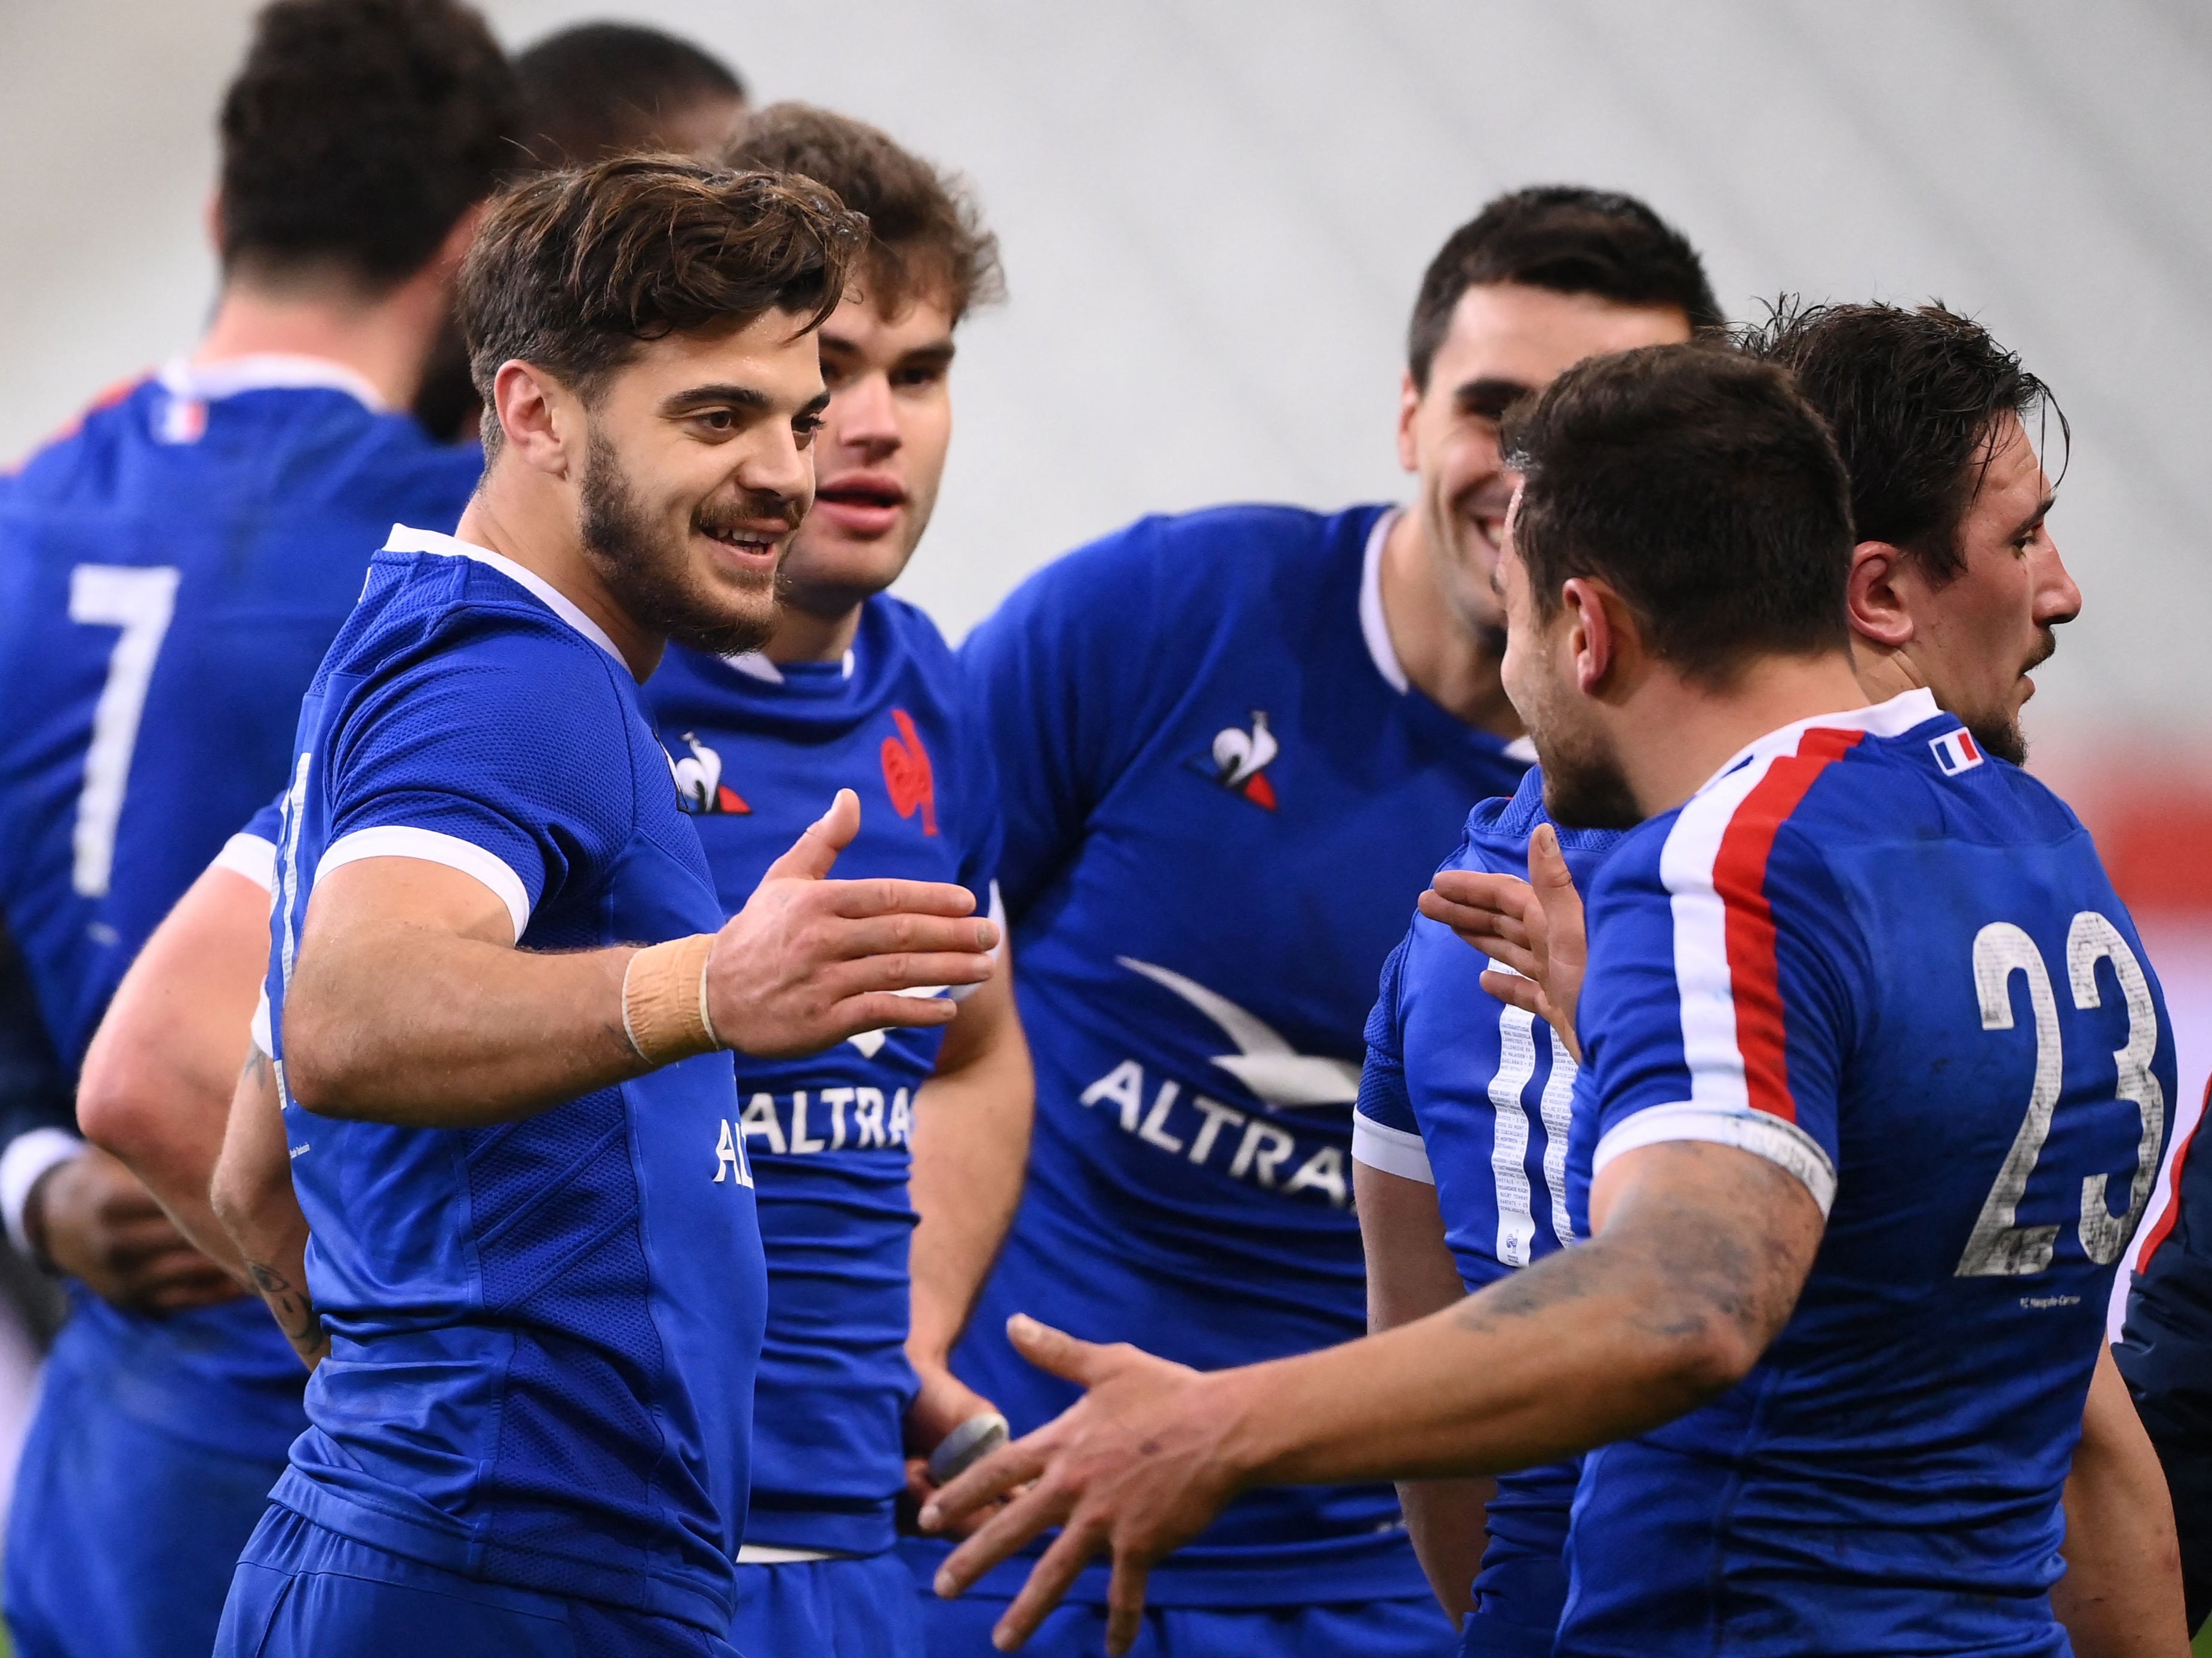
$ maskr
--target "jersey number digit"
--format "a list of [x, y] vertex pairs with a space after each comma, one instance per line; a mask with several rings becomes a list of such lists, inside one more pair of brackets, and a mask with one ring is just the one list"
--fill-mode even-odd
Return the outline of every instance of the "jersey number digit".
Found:
[[95, 707], [73, 836], [72, 885], [79, 895], [98, 897], [109, 890], [117, 828], [151, 675], [173, 610], [179, 572], [175, 567], [137, 568], [87, 564], [76, 567], [71, 574], [68, 614], [74, 623], [121, 629], [110, 658], [106, 681]]
[[[1956, 1276], [2023, 1276], [2044, 1271], [2052, 1258], [2058, 1225], [2017, 1226], [2016, 1212], [2049, 1133], [2062, 1083], [2063, 1057], [2057, 999], [2046, 965], [2030, 936], [2014, 924], [1997, 922], [1980, 929], [1972, 954], [1983, 1028], [2009, 1030], [2014, 1024], [2009, 984], [2014, 971], [2026, 976], [2035, 1027], [2037, 1064], [2027, 1109], [2002, 1168], [1984, 1201], [1956, 1270]], [[2107, 1175], [2097, 1173], [2082, 1181], [2079, 1236], [2089, 1259], [2103, 1266], [2117, 1260], [2142, 1215], [2154, 1181], [2166, 1111], [2162, 1089], [2149, 1068], [2158, 1037], [2154, 1003], [2140, 964], [2114, 925], [2100, 913], [2083, 911], [2074, 917], [2068, 939], [2069, 977], [2075, 1008], [2087, 1011], [2101, 1005], [2094, 965], [2110, 960], [2128, 1007], [2128, 1040], [2115, 1054], [2119, 1097], [2136, 1103], [2142, 1129], [2126, 1217], [2112, 1216], [2106, 1204]]]

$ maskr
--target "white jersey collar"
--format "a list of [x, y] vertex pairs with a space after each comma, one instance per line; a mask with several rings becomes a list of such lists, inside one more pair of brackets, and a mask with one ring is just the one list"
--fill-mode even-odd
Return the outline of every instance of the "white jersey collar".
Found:
[[1803, 719], [1765, 734], [1743, 747], [1727, 761], [1697, 791], [1700, 795], [1747, 760], [1793, 751], [1805, 732], [1813, 729], [1860, 731], [1875, 737], [1896, 737], [1942, 714], [1929, 689], [1920, 687], [1872, 705]]
[[386, 413], [389, 407], [374, 386], [356, 370], [336, 361], [311, 355], [270, 353], [252, 355], [198, 364], [180, 356], [164, 366], [158, 375], [162, 386], [177, 397], [204, 402], [216, 401], [244, 392], [270, 389], [326, 389], [342, 392], [356, 398], [372, 412]]
[[1384, 544], [1402, 509], [1392, 507], [1382, 514], [1372, 527], [1364, 546], [1358, 601], [1359, 620], [1364, 640], [1378, 673], [1396, 692], [1407, 694], [1411, 684], [1390, 638], [1382, 597], [1381, 570]]
[[465, 557], [493, 568], [536, 597], [564, 622], [607, 653], [629, 674], [628, 661], [605, 631], [579, 607], [541, 576], [500, 554], [448, 535], [395, 524], [383, 550]]
[[[781, 669], [762, 651], [755, 651], [726, 654], [720, 659], [734, 671], [765, 683], [778, 685], [787, 683], [787, 677]], [[854, 649], [848, 648], [842, 657], [842, 677], [849, 680], [854, 672], [855, 659]]]

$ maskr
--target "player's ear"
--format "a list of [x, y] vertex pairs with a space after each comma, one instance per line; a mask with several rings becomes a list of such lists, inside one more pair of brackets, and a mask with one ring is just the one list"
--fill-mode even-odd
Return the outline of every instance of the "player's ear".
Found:
[[1397, 445], [1401, 469], [1409, 473], [1419, 472], [1419, 458], [1414, 433], [1414, 424], [1421, 398], [1420, 392], [1409, 368], [1401, 375], [1401, 404], [1397, 430]]
[[498, 368], [493, 386], [493, 411], [501, 424], [506, 444], [522, 463], [555, 477], [567, 477], [570, 466], [565, 428], [577, 420], [573, 397], [541, 367], [517, 360], [509, 360]]
[[1856, 641], [1893, 651], [1911, 643], [1917, 631], [1907, 596], [1898, 579], [1910, 556], [1905, 550], [1884, 541], [1860, 541], [1854, 548], [1847, 584], [1847, 615]]
[[1622, 643], [1620, 623], [1623, 620], [1609, 607], [1619, 600], [1603, 583], [1577, 576], [1565, 583], [1561, 595], [1567, 633], [1565, 643], [1577, 689], [1584, 695], [1595, 694], [1614, 669]]

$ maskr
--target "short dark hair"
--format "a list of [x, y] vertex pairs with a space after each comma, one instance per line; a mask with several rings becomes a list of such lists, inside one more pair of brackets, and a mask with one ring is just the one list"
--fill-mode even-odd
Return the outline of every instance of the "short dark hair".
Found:
[[511, 67], [478, 13], [454, 0], [276, 0], [258, 15], [248, 56], [222, 103], [219, 240], [226, 273], [248, 268], [264, 276], [318, 268], [332, 269], [374, 291], [391, 287], [424, 266], [467, 209], [489, 193], [513, 156], [520, 101]]
[[2057, 416], [2063, 439], [2070, 445], [2070, 428], [2048, 387], [1979, 325], [1936, 302], [1912, 309], [1880, 303], [1807, 306], [1786, 295], [1771, 305], [1766, 322], [1742, 331], [1744, 348], [1791, 371], [1805, 397], [1828, 422], [1849, 473], [1855, 538], [1888, 542], [1912, 552], [1939, 585], [1957, 576], [1965, 566], [1958, 532], [1996, 446], [2003, 416], [2016, 415], [2024, 422], [2039, 409]]
[[488, 452], [500, 441], [492, 386], [501, 364], [517, 358], [546, 368], [588, 402], [642, 343], [670, 335], [742, 327], [773, 309], [793, 312], [816, 328], [838, 305], [866, 234], [866, 222], [810, 180], [767, 173], [738, 173], [673, 157], [629, 156], [531, 178], [513, 187], [492, 209], [462, 269], [459, 303], [474, 383], [487, 408], [484, 434]]
[[1675, 307], [1683, 313], [1693, 331], [1721, 328], [1726, 322], [1698, 255], [1690, 242], [1643, 202], [1626, 194], [1566, 185], [1528, 187], [1497, 197], [1449, 237], [1424, 274], [1408, 328], [1407, 363], [1416, 386], [1425, 391], [1433, 359], [1449, 331], [1452, 313], [1465, 291], [1476, 285], [1512, 283], [1571, 295], [1589, 295], [1625, 305]]
[[515, 66], [525, 99], [524, 146], [537, 166], [549, 167], [582, 165], [624, 153], [667, 149], [663, 131], [669, 118], [694, 105], [720, 99], [742, 104], [747, 93], [736, 70], [690, 41], [644, 25], [605, 21], [580, 24], [553, 33], [516, 55]]
[[1783, 369], [1711, 342], [1607, 354], [1579, 363], [1507, 415], [1504, 436], [1509, 462], [1524, 475], [1512, 536], [1540, 616], [1557, 613], [1565, 581], [1577, 576], [1604, 580], [1634, 612], [1655, 653], [1687, 677], [1723, 684], [1750, 658], [1847, 648], [1845, 594], [1852, 549], [1846, 472], [1827, 428]]
[[876, 127], [799, 102], [781, 102], [749, 116], [727, 155], [732, 164], [795, 173], [817, 180], [868, 220], [871, 233], [861, 277], [867, 298], [887, 315], [896, 315], [923, 291], [942, 288], [956, 323], [975, 305], [1004, 298], [1004, 282], [996, 236], [986, 228], [965, 182], [908, 152]]

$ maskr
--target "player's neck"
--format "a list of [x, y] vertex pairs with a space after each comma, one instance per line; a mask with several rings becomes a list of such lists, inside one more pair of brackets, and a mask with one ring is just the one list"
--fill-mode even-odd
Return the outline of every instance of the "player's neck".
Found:
[[277, 355], [311, 357], [338, 364], [367, 381], [387, 409], [405, 410], [420, 390], [425, 364], [442, 320], [443, 292], [418, 277], [370, 301], [347, 298], [339, 291], [320, 288], [293, 292], [235, 279], [225, 286], [210, 326], [191, 356], [194, 363], [205, 365], [254, 355]]
[[819, 596], [787, 590], [779, 595], [775, 630], [763, 652], [771, 662], [780, 665], [841, 661], [857, 637], [865, 598], [844, 593]]
[[1387, 534], [1381, 558], [1380, 592], [1383, 618], [1392, 648], [1409, 683], [1464, 723], [1503, 737], [1517, 738], [1525, 729], [1502, 687], [1498, 645], [1461, 612], [1440, 583], [1441, 563], [1429, 546], [1417, 510], [1401, 511]]
[[1867, 706], [1869, 700], [1855, 677], [1849, 655], [1838, 650], [1813, 657], [1766, 657], [1749, 665], [1727, 689], [1719, 692], [1655, 668], [1632, 701], [1620, 706], [1614, 737], [1626, 781], [1645, 817], [1656, 816], [1683, 803], [1747, 745], [1778, 729], [1808, 719]]
[[456, 528], [456, 538], [498, 554], [538, 576], [584, 612], [611, 640], [639, 683], [646, 681], [657, 666], [666, 645], [665, 636], [641, 626], [612, 595], [586, 559], [577, 537], [573, 507], [560, 493], [522, 475], [521, 465], [507, 456], [505, 465], [495, 459]]

